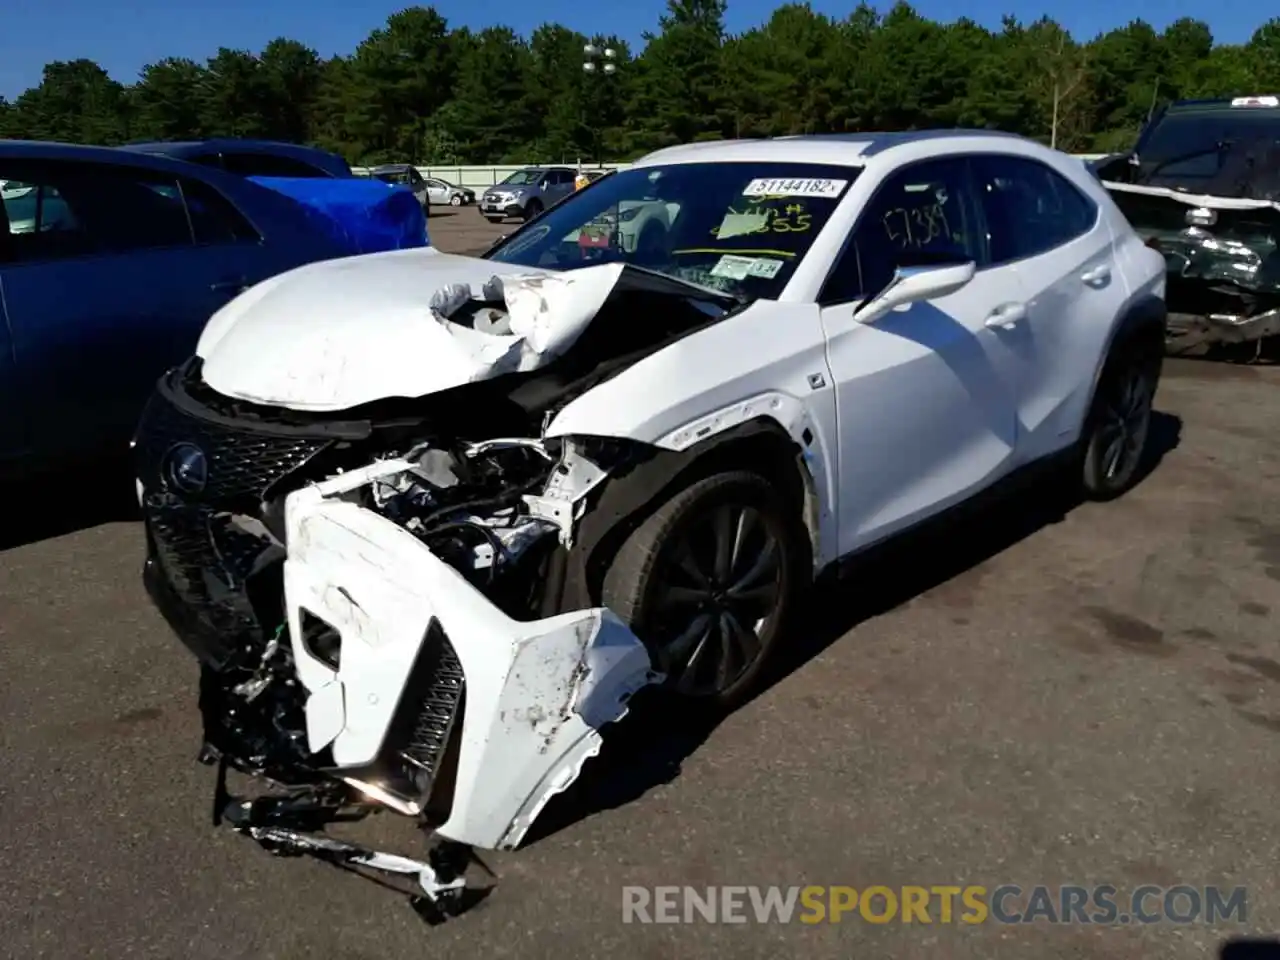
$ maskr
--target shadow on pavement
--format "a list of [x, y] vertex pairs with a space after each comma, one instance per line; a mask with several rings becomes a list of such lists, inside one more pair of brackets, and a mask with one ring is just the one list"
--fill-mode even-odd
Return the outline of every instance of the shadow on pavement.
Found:
[[1280, 960], [1280, 939], [1268, 938], [1234, 938], [1223, 943], [1219, 954], [1220, 960]]
[[[1045, 527], [1061, 521], [1082, 501], [1063, 484], [1039, 483], [1012, 492], [995, 491], [996, 502], [976, 503], [962, 513], [949, 515], [873, 549], [852, 561], [840, 581], [815, 585], [808, 604], [791, 629], [793, 640], [763, 690], [775, 686], [859, 625], [969, 571]], [[570, 789], [553, 799], [531, 829], [525, 843], [530, 844], [595, 813], [637, 800], [652, 788], [672, 782], [680, 773], [682, 762], [705, 742], [722, 718], [694, 714], [678, 709], [670, 698], [651, 688], [636, 695], [629, 716], [605, 733], [605, 746]], [[1181, 419], [1158, 411], [1152, 419], [1140, 484], [1181, 440]]]
[[126, 460], [113, 458], [70, 466], [37, 478], [0, 481], [0, 508], [5, 519], [0, 527], [0, 550], [5, 550], [60, 536], [107, 523], [135, 520], [139, 517], [131, 470]]

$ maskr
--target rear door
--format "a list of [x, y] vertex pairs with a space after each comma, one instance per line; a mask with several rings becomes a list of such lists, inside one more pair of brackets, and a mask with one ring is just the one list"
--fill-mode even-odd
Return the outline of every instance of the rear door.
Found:
[[574, 191], [575, 175], [573, 171], [562, 168], [553, 168], [548, 173], [549, 186], [546, 198], [546, 206], [550, 206], [558, 202]]
[[1014, 266], [1025, 291], [1025, 311], [1017, 321], [996, 329], [1003, 364], [1012, 378], [1020, 425], [1019, 459], [1026, 461], [1051, 453], [1072, 441], [1081, 423], [1092, 389], [1091, 374], [1113, 322], [1129, 296], [1117, 259], [1116, 238], [1096, 204], [1051, 167], [1030, 158], [1002, 155], [984, 155], [973, 159], [988, 226], [993, 265]]

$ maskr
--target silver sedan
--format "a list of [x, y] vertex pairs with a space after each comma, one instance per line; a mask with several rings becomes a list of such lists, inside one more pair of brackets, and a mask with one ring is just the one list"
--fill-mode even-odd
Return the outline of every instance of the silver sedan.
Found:
[[460, 206], [475, 203], [475, 192], [468, 188], [459, 186], [439, 178], [427, 177], [426, 182], [429, 201], [432, 205], [443, 205]]

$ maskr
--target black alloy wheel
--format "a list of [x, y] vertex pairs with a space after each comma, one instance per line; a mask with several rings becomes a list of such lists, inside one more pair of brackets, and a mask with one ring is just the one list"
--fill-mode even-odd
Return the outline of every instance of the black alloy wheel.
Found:
[[667, 502], [631, 535], [621, 549], [605, 579], [605, 603], [629, 623], [648, 648], [655, 668], [666, 675], [666, 688], [682, 698], [730, 707], [745, 699], [764, 669], [786, 624], [803, 571], [803, 535], [778, 493], [763, 479], [746, 471], [716, 474], [691, 485]]

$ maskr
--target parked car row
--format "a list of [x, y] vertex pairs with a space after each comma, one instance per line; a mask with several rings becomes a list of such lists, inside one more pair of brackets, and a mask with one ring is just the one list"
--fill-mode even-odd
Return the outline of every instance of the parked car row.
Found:
[[407, 185], [426, 208], [432, 205], [447, 205], [455, 207], [473, 204], [476, 198], [475, 192], [469, 188], [458, 186], [436, 177], [423, 177], [416, 167], [409, 164], [383, 164], [369, 169], [366, 175], [388, 183]]
[[[478, 204], [481, 213], [491, 222], [497, 223], [509, 219], [530, 220], [578, 188], [579, 172], [568, 166], [528, 167], [515, 171], [499, 183], [484, 189], [478, 197], [474, 189], [456, 185], [438, 177], [424, 177], [414, 165], [404, 163], [378, 165], [368, 169], [364, 175], [409, 186], [424, 205], [446, 205], [457, 207]], [[581, 174], [588, 183], [597, 181], [609, 171], [593, 170]]]

